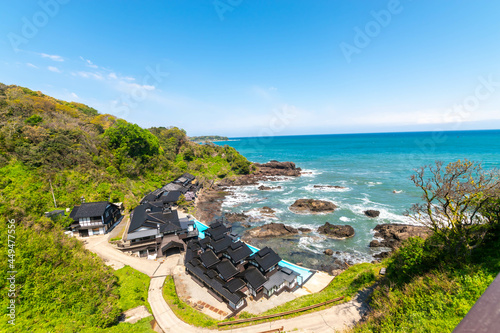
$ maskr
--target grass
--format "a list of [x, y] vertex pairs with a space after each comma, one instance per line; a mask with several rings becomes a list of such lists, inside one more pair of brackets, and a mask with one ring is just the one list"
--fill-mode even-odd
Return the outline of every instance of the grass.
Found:
[[134, 269], [129, 266], [125, 266], [114, 273], [118, 278], [118, 289], [119, 297], [118, 304], [121, 310], [124, 311], [143, 305], [147, 307], [151, 314], [151, 309], [147, 300], [150, 278], [145, 274]]
[[151, 326], [151, 321], [154, 319], [153, 316], [149, 316], [140, 320], [134, 324], [126, 323], [121, 323], [115, 326], [103, 329], [93, 328], [84, 330], [83, 333], [151, 333], [155, 332]]
[[190, 306], [178, 298], [173, 278], [171, 276], [167, 276], [163, 288], [163, 296], [165, 300], [170, 307], [178, 318], [189, 324], [200, 327], [209, 328], [216, 328], [218, 321], [194, 309]]
[[[291, 314], [274, 319], [260, 320], [251, 323], [254, 324], [280, 319], [285, 319], [300, 316], [305, 314], [322, 310], [331, 306], [347, 302], [361, 290], [374, 284], [378, 276], [378, 272], [383, 265], [377, 264], [364, 263], [352, 266], [333, 279], [328, 286], [318, 293], [302, 296], [286, 303], [264, 312], [258, 315], [254, 315], [243, 311], [237, 316], [240, 318], [250, 318], [284, 312], [298, 309], [330, 300], [339, 297], [344, 296], [343, 300], [324, 306], [302, 312]], [[248, 325], [248, 323], [236, 324], [239, 326]]]
[[[370, 264], [366, 263], [352, 266], [334, 279], [330, 283], [325, 289], [318, 293], [303, 296], [279, 306], [258, 315], [254, 315], [243, 311], [238, 316], [240, 319], [245, 318], [251, 318], [266, 315], [279, 313], [298, 309], [330, 300], [342, 296], [346, 297], [337, 304], [349, 301], [357, 292], [372, 285], [376, 281], [381, 264]], [[165, 281], [163, 289], [163, 294], [166, 301], [178, 317], [186, 323], [196, 326], [208, 328], [216, 328], [218, 321], [194, 309], [181, 300], [177, 296], [173, 279], [169, 276]], [[324, 309], [332, 305], [328, 305], [306, 311], [281, 317], [273, 320], [294, 317]], [[254, 324], [272, 320], [273, 319], [251, 322]], [[251, 325], [248, 323], [243, 323], [238, 326], [246, 326]], [[231, 321], [232, 319], [224, 321]]]
[[[118, 305], [122, 311], [126, 311], [142, 305], [147, 306], [149, 313], [153, 313], [147, 300], [150, 278], [145, 274], [134, 269], [129, 266], [126, 266], [114, 272], [118, 279], [118, 294], [119, 296]], [[90, 328], [83, 331], [85, 333], [136, 333], [148, 333], [155, 332], [151, 326], [151, 321], [154, 319], [153, 316], [149, 316], [140, 320], [134, 324], [126, 323], [122, 323], [106, 328]]]
[[[372, 296], [371, 306], [373, 310], [365, 323], [359, 324], [350, 332], [451, 332], [467, 313], [494, 279], [500, 270], [500, 237], [496, 236], [491, 239], [475, 252], [468, 263], [460, 263], [441, 257], [431, 269], [416, 271], [402, 283], [395, 277], [388, 276], [375, 290]], [[394, 264], [389, 260], [388, 272]], [[398, 252], [392, 256], [397, 258]]]

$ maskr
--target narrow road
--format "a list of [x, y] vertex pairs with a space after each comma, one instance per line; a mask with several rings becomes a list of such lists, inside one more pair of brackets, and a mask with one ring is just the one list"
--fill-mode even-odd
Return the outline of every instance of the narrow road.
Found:
[[[159, 326], [164, 332], [179, 333], [206, 333], [219, 331], [200, 328], [186, 324], [175, 315], [163, 298], [162, 289], [165, 279], [165, 275], [169, 275], [175, 267], [182, 264], [180, 255], [169, 256], [163, 263], [129, 256], [118, 250], [108, 243], [109, 235], [87, 237], [85, 247], [107, 261], [115, 262], [130, 266], [146, 274], [151, 277], [148, 298], [154, 316]], [[357, 323], [368, 309], [363, 301], [367, 298], [367, 293], [361, 293], [358, 297], [346, 303], [331, 307], [327, 309], [289, 319], [284, 319], [266, 323], [228, 330], [227, 332], [244, 333], [260, 332], [284, 327], [284, 331], [291, 331], [307, 333], [331, 333], [340, 331]]]

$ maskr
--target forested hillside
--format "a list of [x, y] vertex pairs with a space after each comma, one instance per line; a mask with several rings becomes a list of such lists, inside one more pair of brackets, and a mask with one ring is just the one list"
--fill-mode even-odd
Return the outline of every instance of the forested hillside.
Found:
[[[7, 295], [7, 273], [8, 269], [7, 234], [8, 220], [15, 220], [16, 239], [14, 263], [16, 272], [16, 330], [22, 332], [40, 328], [60, 332], [93, 327], [106, 327], [114, 324], [120, 311], [117, 292], [118, 280], [112, 271], [78, 242], [62, 234], [69, 219], [52, 220], [41, 216], [45, 212], [55, 209], [51, 190], [53, 190], [57, 208], [72, 207], [80, 202], [82, 197], [87, 201], [109, 200], [124, 203], [126, 209], [132, 209], [147, 192], [164, 184], [185, 172], [193, 173], [202, 181], [251, 172], [251, 164], [233, 148], [198, 144], [189, 141], [184, 130], [174, 127], [160, 127], [145, 129], [108, 114], [99, 114], [97, 110], [79, 103], [62, 101], [26, 88], [0, 84], [0, 242], [2, 246], [1, 259], [0, 288], [3, 295]], [[2, 312], [7, 315], [8, 298], [2, 297]], [[3, 319], [0, 329], [12, 331]]]

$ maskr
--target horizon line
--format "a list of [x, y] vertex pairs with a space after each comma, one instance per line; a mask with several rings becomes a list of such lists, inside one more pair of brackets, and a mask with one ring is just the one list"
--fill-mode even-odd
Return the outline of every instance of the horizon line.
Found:
[[[261, 136], [253, 136], [231, 137], [227, 136], [228, 139], [235, 139], [258, 138], [288, 137], [309, 136], [318, 136], [341, 135], [362, 135], [385, 134], [395, 134], [428, 133], [433, 133], [444, 132], [448, 133], [457, 132], [475, 132], [496, 131], [500, 131], [500, 129], [477, 129], [455, 130], [440, 130], [406, 131], [397, 131], [391, 132], [393, 131], [383, 132], [368, 132], [346, 133], [334, 133], [312, 134], [293, 134], [283, 135]], [[217, 141], [218, 142], [223, 142], [227, 140]], [[223, 134], [218, 136], [224, 136]]]

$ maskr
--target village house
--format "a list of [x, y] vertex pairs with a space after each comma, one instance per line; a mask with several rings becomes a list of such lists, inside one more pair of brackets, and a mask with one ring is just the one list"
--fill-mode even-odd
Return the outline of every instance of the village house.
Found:
[[117, 222], [122, 216], [119, 207], [116, 205], [107, 201], [103, 201], [99, 202], [95, 202], [83, 203], [79, 206], [75, 206], [69, 215], [75, 221], [70, 226], [71, 231], [76, 232], [82, 237], [105, 234], [115, 222]]
[[297, 280], [299, 274], [287, 268], [277, 265], [282, 259], [273, 250], [267, 247], [254, 253], [248, 245], [242, 242], [231, 233], [231, 228], [226, 226], [219, 220], [211, 224], [208, 229], [204, 230], [204, 238], [193, 239], [188, 242], [184, 259], [186, 270], [195, 282], [207, 289], [209, 293], [217, 299], [226, 303], [233, 314], [242, 310], [247, 305], [245, 298], [249, 296], [256, 300], [264, 296], [268, 298], [284, 291], [292, 291], [299, 287]]
[[186, 242], [190, 239], [198, 236], [198, 232], [195, 222], [187, 218], [179, 218], [178, 212], [174, 208], [181, 195], [190, 191], [196, 193], [200, 185], [195, 182], [195, 176], [185, 173], [172, 182], [147, 194], [141, 201], [139, 205], [131, 212], [130, 219], [130, 223], [126, 234], [123, 239], [123, 242], [118, 245], [121, 250], [132, 253], [138, 256], [152, 258], [167, 256], [170, 250], [182, 251], [185, 250]]
[[278, 266], [278, 263], [282, 260], [279, 256], [275, 251], [268, 247], [264, 247], [264, 248], [255, 253], [248, 258], [248, 263], [254, 266], [264, 275], [268, 277], [274, 273]]

